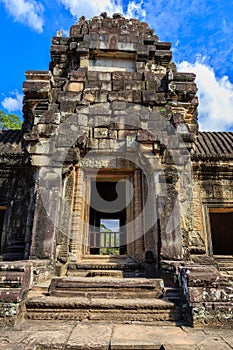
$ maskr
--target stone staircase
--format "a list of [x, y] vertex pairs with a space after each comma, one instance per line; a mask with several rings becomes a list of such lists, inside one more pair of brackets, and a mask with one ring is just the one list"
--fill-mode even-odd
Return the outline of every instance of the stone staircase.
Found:
[[142, 264], [136, 262], [132, 259], [127, 256], [100, 256], [90, 255], [82, 260], [82, 262], [78, 263], [71, 263], [68, 265], [67, 274], [68, 276], [85, 277], [115, 277], [120, 278], [145, 277], [145, 266]]
[[26, 295], [28, 291], [31, 281], [32, 276], [31, 275], [31, 264], [27, 264], [19, 262], [11, 262], [13, 263], [5, 262], [0, 262], [0, 300], [4, 300], [6, 302], [18, 303], [22, 301]]
[[[87, 259], [80, 264], [74, 264], [68, 267], [68, 276], [64, 277], [56, 277], [52, 279], [50, 283], [39, 284], [31, 290], [25, 303], [26, 309], [26, 318], [36, 320], [75, 320], [89, 322], [106, 322], [155, 324], [176, 324], [182, 322], [182, 317], [179, 306], [180, 301], [179, 290], [176, 288], [165, 288], [162, 278], [155, 278], [135, 277], [135, 275], [143, 274], [143, 269], [141, 265], [129, 260], [127, 261], [120, 259], [111, 259], [107, 262], [106, 257], [98, 260], [91, 259]], [[124, 277], [130, 273], [132, 276], [134, 271], [134, 277]]]
[[22, 302], [25, 298], [28, 292], [30, 285], [32, 281], [32, 271], [31, 264], [19, 262], [0, 262], [0, 326], [4, 326], [8, 324], [15, 324], [16, 320], [22, 316]]
[[215, 256], [214, 258], [218, 265], [218, 267], [222, 276], [226, 277], [231, 280], [233, 280], [233, 256]]

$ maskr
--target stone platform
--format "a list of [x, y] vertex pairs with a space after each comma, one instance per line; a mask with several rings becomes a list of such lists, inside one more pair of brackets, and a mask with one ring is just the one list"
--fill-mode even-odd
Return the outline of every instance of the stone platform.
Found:
[[222, 350], [228, 350], [233, 349], [233, 334], [232, 329], [220, 328], [192, 328], [180, 326], [150, 326], [133, 324], [121, 325], [113, 323], [103, 323], [99, 324], [93, 323], [87, 323], [72, 321], [58, 321], [54, 322], [48, 321], [35, 321], [27, 320], [11, 328], [6, 327], [0, 330], [0, 349], [4, 350], [72, 350], [163, 350], [211, 350], [215, 349]]

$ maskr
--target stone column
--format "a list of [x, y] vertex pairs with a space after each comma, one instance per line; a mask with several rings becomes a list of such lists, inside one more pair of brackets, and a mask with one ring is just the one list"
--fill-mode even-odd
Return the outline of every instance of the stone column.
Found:
[[152, 251], [154, 256], [157, 256], [157, 238], [155, 234], [156, 213], [156, 206], [155, 201], [156, 197], [155, 190], [153, 182], [153, 173], [152, 173], [146, 178], [147, 177], [142, 177], [142, 181], [143, 187], [142, 185], [143, 203], [143, 208], [145, 208], [143, 218], [143, 224], [145, 235], [144, 241], [145, 243], [145, 251]]
[[74, 188], [74, 192], [73, 209], [72, 213], [71, 236], [71, 241], [70, 248], [72, 255], [72, 259], [80, 259], [82, 251], [83, 231], [82, 233], [83, 227], [83, 205], [84, 197], [83, 199], [84, 189], [84, 171], [80, 168], [78, 168], [76, 172]]
[[[130, 256], [134, 256], [134, 206], [133, 199], [132, 199], [129, 204], [126, 208], [126, 232], [127, 252], [129, 255]], [[133, 193], [130, 192], [132, 191], [131, 186], [130, 187], [126, 181], [126, 201], [128, 204], [128, 198], [133, 198]], [[132, 174], [129, 174], [129, 176], [128, 180], [133, 184], [134, 181], [133, 176]]]
[[56, 238], [55, 238], [58, 216], [60, 200], [59, 177], [59, 170], [55, 169], [48, 168], [44, 168], [39, 170], [40, 186], [37, 180], [36, 191], [37, 191], [34, 218], [34, 222], [32, 232], [32, 240], [30, 252], [30, 258], [50, 259], [55, 257], [55, 243]]
[[144, 260], [144, 234], [143, 229], [142, 216], [140, 215], [142, 210], [142, 190], [141, 177], [141, 173], [140, 169], [136, 169], [134, 173], [134, 218], [135, 240], [135, 258], [141, 261]]

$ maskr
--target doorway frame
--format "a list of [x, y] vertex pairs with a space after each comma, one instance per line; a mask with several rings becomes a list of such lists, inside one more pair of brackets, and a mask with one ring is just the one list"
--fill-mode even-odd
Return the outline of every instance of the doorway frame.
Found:
[[[96, 170], [88, 169], [84, 169], [84, 177], [85, 181], [84, 188], [84, 195], [88, 197], [88, 204], [91, 200], [91, 181], [102, 182], [116, 182], [120, 180], [127, 180], [134, 184], [134, 174], [136, 169], [128, 169], [124, 170], [114, 169], [106, 168], [108, 169], [102, 169], [96, 173]], [[126, 225], [127, 229], [125, 233], [126, 235], [126, 247], [127, 255], [132, 256], [134, 255], [134, 201], [132, 200], [130, 204], [126, 206]], [[86, 203], [84, 207], [84, 220], [85, 224], [83, 228], [83, 257], [87, 257], [90, 256], [90, 248], [88, 244], [89, 236], [89, 224], [90, 210], [90, 206]], [[130, 193], [131, 189], [126, 181], [126, 187], [125, 191], [126, 197], [130, 197]]]
[[224, 211], [224, 209], [233, 211], [233, 201], [229, 202], [230, 201], [224, 202], [226, 201], [210, 201], [206, 202], [203, 202], [203, 210], [204, 222], [204, 226], [206, 241], [206, 250], [208, 254], [209, 255], [214, 257], [213, 250], [212, 235], [211, 228], [210, 217], [209, 213], [212, 211], [213, 212], [217, 212], [218, 211], [219, 213]]

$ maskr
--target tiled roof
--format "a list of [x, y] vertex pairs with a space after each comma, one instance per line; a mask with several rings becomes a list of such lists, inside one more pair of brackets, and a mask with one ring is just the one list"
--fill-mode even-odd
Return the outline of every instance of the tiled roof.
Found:
[[192, 158], [225, 158], [223, 159], [229, 158], [233, 158], [233, 132], [199, 132], [199, 133], [195, 140], [194, 147], [192, 151]]
[[23, 131], [21, 130], [0, 130], [0, 155], [3, 155], [7, 157], [7, 155], [20, 155], [24, 154], [24, 146], [25, 142], [23, 138]]

